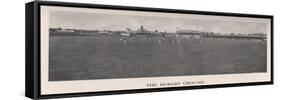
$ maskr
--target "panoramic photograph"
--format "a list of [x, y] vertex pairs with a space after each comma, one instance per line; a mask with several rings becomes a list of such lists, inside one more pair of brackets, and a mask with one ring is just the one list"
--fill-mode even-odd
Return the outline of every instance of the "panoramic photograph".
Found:
[[50, 11], [49, 32], [49, 81], [93, 80], [100, 79], [138, 78], [153, 77], [185, 76], [198, 75], [238, 74], [243, 73], [255, 73], [267, 71], [267, 27], [266, 23], [234, 20], [210, 19], [197, 17], [172, 17], [174, 13], [171, 13], [171, 17], [167, 16], [153, 16], [134, 14], [127, 14], [84, 12]]

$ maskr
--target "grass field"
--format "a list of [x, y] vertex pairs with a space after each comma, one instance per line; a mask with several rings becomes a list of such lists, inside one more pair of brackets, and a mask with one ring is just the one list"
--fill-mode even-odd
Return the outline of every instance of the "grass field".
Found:
[[261, 72], [266, 72], [266, 41], [251, 39], [223, 39], [209, 38], [187, 39], [181, 39], [173, 37], [136, 37], [104, 36], [96, 36], [50, 36], [49, 47], [49, 80], [52, 81], [75, 80], [98, 79], [123, 78], [144, 77], [169, 76], [195, 75], [218, 74], [244, 73]]

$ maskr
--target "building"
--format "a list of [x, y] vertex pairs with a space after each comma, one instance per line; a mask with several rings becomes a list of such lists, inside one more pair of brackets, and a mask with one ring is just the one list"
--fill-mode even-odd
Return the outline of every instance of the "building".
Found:
[[200, 38], [201, 36], [201, 35], [200, 31], [194, 30], [177, 30], [176, 33], [177, 34], [176, 37], [181, 38]]
[[136, 36], [141, 36], [146, 35], [144, 36], [149, 36], [151, 32], [143, 28], [145, 27], [141, 26], [140, 27], [137, 31], [136, 29], [135, 35], [136, 33]]
[[109, 30], [102, 30], [97, 33], [99, 34], [111, 34], [113, 33]]
[[131, 35], [131, 34], [127, 32], [123, 32], [119, 35], [127, 37]]
[[74, 33], [76, 31], [73, 29], [58, 29], [57, 32], [68, 33]]

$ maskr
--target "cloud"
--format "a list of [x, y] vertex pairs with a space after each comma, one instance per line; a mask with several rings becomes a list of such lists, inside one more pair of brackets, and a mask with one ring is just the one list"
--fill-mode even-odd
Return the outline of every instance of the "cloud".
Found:
[[53, 11], [50, 15], [50, 26], [54, 28], [59, 28], [57, 27], [65, 28], [88, 29], [102, 29], [121, 30], [125, 30], [126, 28], [130, 28], [134, 30], [138, 29], [142, 25], [147, 29], [152, 31], [153, 30], [166, 31], [170, 32], [174, 32], [179, 29], [198, 29], [204, 31], [212, 32], [229, 33], [266, 33], [266, 24], [264, 23], [248, 22], [219, 20], [220, 19], [211, 20], [201, 19], [199, 18], [195, 19], [181, 18], [177, 18], [157, 16], [157, 17], [153, 16], [131, 15], [106, 14], [94, 13], [67, 12], [65, 11]]

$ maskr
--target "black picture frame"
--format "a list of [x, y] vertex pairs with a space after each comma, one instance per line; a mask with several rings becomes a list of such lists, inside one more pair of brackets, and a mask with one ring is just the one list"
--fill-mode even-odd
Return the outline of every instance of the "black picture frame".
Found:
[[[26, 97], [34, 99], [62, 98], [70, 97], [91, 96], [103, 95], [120, 94], [138, 93], [149, 92], [171, 91], [178, 90], [202, 89], [209, 88], [235, 87], [240, 86], [265, 85], [273, 84], [273, 53], [273, 15], [269, 15], [247, 14], [234, 13], [216, 12], [203, 11], [183, 10], [173, 9], [153, 8], [135, 7], [123, 6], [103, 5], [97, 4], [75, 3], [62, 2], [40, 1], [35, 1], [26, 3], [25, 9], [26, 13], [26, 26], [25, 24], [26, 30], [25, 35], [26, 53], [26, 57], [25, 74], [26, 78], [25, 83], [25, 89]], [[54, 6], [67, 7], [90, 8], [113, 9], [119, 10], [142, 11], [172, 13], [188, 14], [205, 15], [226, 16], [237, 17], [260, 18], [271, 19], [271, 32], [270, 34], [272, 38], [270, 42], [272, 47], [270, 48], [271, 52], [270, 56], [271, 60], [271, 77], [270, 81], [258, 82], [244, 83], [224, 84], [214, 85], [192, 86], [172, 87], [143, 89], [123, 90], [114, 91], [96, 92], [71, 93], [62, 94], [42, 95], [40, 91], [41, 91], [40, 84], [41, 86], [40, 79], [40, 74], [41, 76], [40, 69], [40, 29], [40, 6], [44, 5]]]

